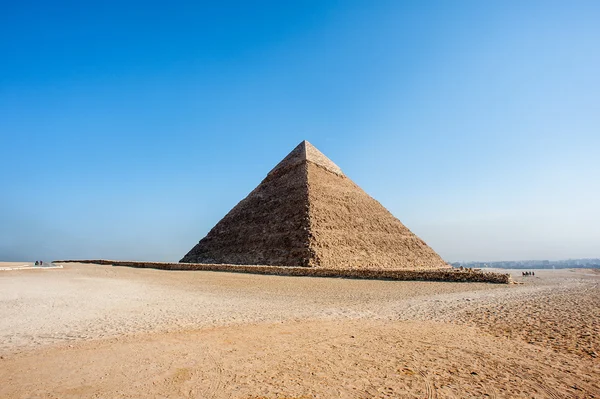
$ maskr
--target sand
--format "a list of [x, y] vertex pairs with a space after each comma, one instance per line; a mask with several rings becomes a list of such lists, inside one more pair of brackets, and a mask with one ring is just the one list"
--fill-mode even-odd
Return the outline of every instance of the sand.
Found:
[[381, 281], [271, 276], [199, 271], [183, 272], [66, 263], [63, 269], [0, 271], [0, 398], [332, 398], [369, 398], [373, 397], [412, 398], [600, 398], [600, 274], [589, 270], [536, 271], [536, 277], [520, 277], [520, 270], [513, 275], [524, 285]]

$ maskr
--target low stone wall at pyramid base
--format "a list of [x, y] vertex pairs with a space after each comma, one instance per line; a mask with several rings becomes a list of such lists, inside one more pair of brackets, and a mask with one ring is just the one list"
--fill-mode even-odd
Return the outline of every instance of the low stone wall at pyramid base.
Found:
[[505, 284], [509, 284], [513, 282], [509, 274], [475, 271], [469, 269], [461, 270], [451, 268], [432, 270], [411, 270], [405, 269], [399, 270], [349, 269], [344, 270], [309, 267], [272, 266], [217, 264], [175, 263], [133, 261], [100, 260], [58, 260], [53, 263], [83, 263], [118, 266], [122, 266], [168, 270], [212, 271], [246, 273], [269, 275], [322, 277], [411, 281], [436, 281], [459, 282], [481, 282]]

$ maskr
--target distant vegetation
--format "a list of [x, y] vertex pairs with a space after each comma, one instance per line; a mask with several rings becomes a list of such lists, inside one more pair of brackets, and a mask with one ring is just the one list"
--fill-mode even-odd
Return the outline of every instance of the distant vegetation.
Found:
[[577, 259], [557, 260], [553, 261], [547, 260], [535, 260], [505, 261], [483, 262], [477, 261], [463, 261], [451, 263], [454, 267], [485, 268], [502, 268], [525, 269], [574, 268], [600, 268], [600, 258], [586, 258], [582, 259]]

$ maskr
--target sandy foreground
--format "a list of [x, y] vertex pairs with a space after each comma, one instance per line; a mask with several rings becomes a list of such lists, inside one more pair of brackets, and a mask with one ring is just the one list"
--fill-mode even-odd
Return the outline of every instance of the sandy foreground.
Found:
[[592, 270], [538, 270], [535, 277], [521, 277], [521, 271], [514, 271], [515, 280], [526, 282], [522, 285], [503, 285], [468, 283], [408, 282], [272, 276], [200, 271], [172, 271], [64, 263], [64, 269], [0, 271], [0, 398], [373, 398], [600, 398], [600, 273]]

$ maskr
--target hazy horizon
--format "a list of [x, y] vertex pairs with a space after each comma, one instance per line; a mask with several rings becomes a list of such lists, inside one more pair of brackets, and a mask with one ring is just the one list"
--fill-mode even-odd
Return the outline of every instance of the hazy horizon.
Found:
[[597, 153], [600, 146], [600, 4], [596, 2], [393, 2], [221, 2], [217, 4], [154, 4], [126, 1], [117, 3], [39, 3], [7, 5], [0, 16], [0, 49], [4, 55], [0, 70], [0, 261], [73, 258], [178, 261], [300, 141], [307, 139], [447, 261], [472, 260], [492, 261], [600, 258], [600, 164]]

